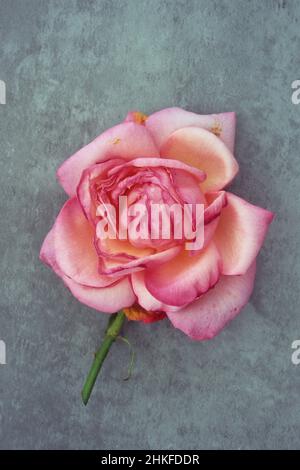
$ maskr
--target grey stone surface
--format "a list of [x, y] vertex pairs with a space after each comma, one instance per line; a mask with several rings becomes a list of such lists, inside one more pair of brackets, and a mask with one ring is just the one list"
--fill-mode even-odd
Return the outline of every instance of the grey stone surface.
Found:
[[[0, 78], [7, 84], [7, 105], [0, 105], [1, 173], [1, 289], [0, 338], [7, 344], [7, 366], [0, 365], [0, 447], [11, 449], [184, 449], [231, 449], [300, 448], [300, 368], [291, 363], [291, 342], [300, 337], [300, 304], [299, 300], [300, 180], [299, 149], [300, 107], [291, 103], [291, 82], [300, 78], [300, 1], [185, 0], [83, 1], [0, 0]], [[194, 343], [165, 321], [150, 326], [129, 324], [126, 333], [138, 354], [133, 376], [127, 383], [122, 381], [130, 355], [124, 344], [118, 343], [109, 357], [88, 407], [81, 405], [80, 389], [108, 318], [78, 303], [53, 273], [40, 263], [38, 255], [42, 241], [66, 197], [55, 180], [55, 170], [63, 160], [106, 128], [123, 119], [129, 109], [139, 109], [147, 113], [173, 104], [201, 113], [236, 110], [238, 119], [236, 154], [242, 170], [233, 185], [234, 192], [253, 202], [275, 211], [277, 215], [259, 258], [256, 286], [250, 302], [241, 315], [213, 341]]]

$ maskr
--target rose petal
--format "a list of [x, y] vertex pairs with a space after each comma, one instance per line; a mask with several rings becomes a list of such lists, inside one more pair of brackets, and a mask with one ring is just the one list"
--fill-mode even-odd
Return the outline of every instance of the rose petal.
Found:
[[145, 121], [147, 120], [148, 116], [145, 114], [141, 112], [137, 111], [129, 111], [124, 121], [125, 122], [134, 122], [141, 125], [145, 125]]
[[108, 171], [108, 175], [110, 176], [119, 172], [123, 168], [133, 167], [140, 168], [151, 168], [160, 167], [169, 168], [173, 170], [181, 170], [186, 172], [192, 175], [196, 178], [201, 182], [205, 181], [206, 176], [204, 171], [200, 168], [196, 168], [177, 159], [174, 160], [165, 158], [163, 159], [159, 158], [146, 158], [142, 157], [140, 158], [136, 158], [123, 164], [119, 165]]
[[77, 194], [78, 200], [85, 215], [88, 220], [93, 224], [95, 223], [96, 208], [93, 203], [90, 188], [91, 183], [99, 178], [103, 177], [105, 180], [108, 169], [120, 164], [124, 160], [118, 159], [112, 159], [101, 163], [93, 165], [83, 171], [79, 182], [77, 188]]
[[204, 293], [214, 285], [219, 278], [221, 270], [221, 258], [214, 244], [210, 243], [204, 250], [198, 254], [192, 256], [188, 250], [184, 250], [177, 256], [170, 261], [158, 267], [148, 268], [145, 273], [145, 284], [150, 293], [157, 299], [166, 304], [174, 306], [182, 306], [191, 302]]
[[245, 274], [241, 276], [222, 276], [215, 287], [191, 304], [183, 309], [179, 312], [171, 312], [167, 314], [173, 325], [195, 340], [202, 340], [211, 339], [221, 331], [228, 322], [234, 318], [248, 301], [253, 289], [255, 274], [255, 261]]
[[148, 311], [143, 308], [140, 305], [136, 304], [131, 307], [123, 309], [123, 311], [128, 319], [132, 321], [141, 321], [145, 323], [151, 323], [159, 321], [165, 318], [166, 314], [163, 312], [157, 312], [159, 311], [154, 312]]
[[83, 286], [64, 276], [64, 281], [71, 291], [74, 296], [82, 303], [101, 312], [108, 313], [114, 313], [122, 308], [129, 307], [136, 302], [136, 298], [133, 292], [129, 278], [125, 277], [115, 283], [108, 286], [99, 288]]
[[178, 307], [167, 305], [155, 298], [148, 290], [145, 284], [145, 271], [140, 271], [132, 274], [131, 279], [133, 290], [137, 297], [139, 303], [142, 307], [148, 311], [177, 311], [183, 307]]
[[153, 136], [156, 143], [159, 148], [163, 145], [171, 134], [175, 131], [181, 128], [191, 126], [199, 127], [207, 130], [218, 136], [233, 154], [234, 148], [236, 121], [235, 113], [231, 112], [207, 115], [201, 115], [184, 110], [184, 109], [174, 107], [172, 108], [166, 108], [151, 115], [146, 119], [145, 124]]
[[174, 258], [182, 249], [182, 245], [172, 247], [160, 252], [156, 252], [152, 254], [140, 257], [127, 262], [121, 264], [119, 260], [115, 259], [103, 258], [102, 261], [102, 265], [100, 268], [100, 273], [103, 275], [125, 275], [130, 274], [134, 272], [142, 270], [146, 268], [148, 269], [153, 266], [159, 266]]
[[206, 193], [205, 196], [207, 202], [207, 206], [204, 212], [204, 220], [205, 224], [207, 224], [211, 222], [217, 217], [221, 214], [222, 209], [227, 205], [227, 201], [226, 192], [224, 191], [220, 191], [218, 192], [214, 192]]
[[[94, 231], [84, 215], [76, 196], [66, 202], [59, 214], [57, 218], [53, 229], [55, 257], [58, 268], [63, 274], [80, 284], [95, 287], [102, 287], [108, 284], [106, 277], [100, 277], [98, 269], [99, 259], [94, 244]], [[115, 281], [115, 278], [108, 283], [110, 284]]]
[[54, 241], [54, 230], [52, 229], [48, 234], [43, 243], [40, 254], [41, 260], [52, 268], [56, 274], [60, 276], [66, 285], [71, 291], [74, 296], [81, 302], [99, 311], [109, 313], [113, 313], [125, 307], [131, 306], [136, 300], [131, 284], [128, 277], [122, 279], [116, 282], [108, 277], [106, 279], [107, 286], [98, 288], [80, 285], [63, 274], [59, 267], [55, 256]]
[[222, 274], [232, 275], [244, 274], [248, 269], [255, 259], [262, 245], [268, 229], [269, 224], [272, 222], [274, 216], [271, 212], [257, 206], [253, 205], [231, 193], [227, 192], [227, 206], [223, 208], [218, 226], [214, 236], [214, 240], [222, 257], [223, 263]]
[[90, 143], [78, 151], [61, 165], [57, 172], [57, 176], [62, 186], [70, 196], [76, 195], [76, 189], [81, 177], [82, 172], [91, 165], [108, 159], [114, 157], [118, 157], [127, 160], [141, 156], [145, 157], [158, 155], [159, 153], [151, 135], [145, 127], [132, 122], [126, 122], [111, 128], [103, 133]]
[[56, 260], [54, 246], [54, 232], [53, 227], [49, 233], [48, 233], [43, 242], [40, 252], [40, 260], [54, 270], [55, 273], [60, 276], [63, 277], [64, 275], [58, 266]]
[[178, 130], [171, 134], [166, 142], [161, 148], [160, 153], [162, 157], [169, 159], [176, 159], [196, 168], [203, 170], [206, 174], [207, 178], [201, 185], [201, 189], [205, 192], [219, 190], [225, 187], [234, 177], [238, 171], [238, 164], [234, 157], [223, 142], [214, 135], [206, 130], [195, 127], [187, 127]]

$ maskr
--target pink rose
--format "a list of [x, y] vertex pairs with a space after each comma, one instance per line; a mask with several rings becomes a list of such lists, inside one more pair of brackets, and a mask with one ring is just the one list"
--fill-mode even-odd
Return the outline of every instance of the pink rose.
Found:
[[[147, 321], [155, 321], [167, 316], [174, 326], [193, 338], [199, 340], [212, 338], [232, 319], [236, 316], [247, 302], [252, 292], [255, 274], [255, 261], [273, 217], [272, 213], [249, 203], [224, 189], [238, 173], [238, 164], [233, 155], [235, 132], [235, 114], [199, 115], [177, 108], [168, 108], [148, 116], [135, 112], [130, 112], [124, 122], [106, 131], [63, 163], [57, 173], [59, 181], [69, 196], [43, 244], [40, 256], [61, 278], [76, 298], [85, 304], [100, 311], [111, 313], [124, 309], [129, 318]], [[154, 202], [189, 204], [204, 204], [204, 244], [199, 250], [187, 251], [183, 239], [136, 239], [104, 238], [99, 235], [99, 221], [103, 220], [103, 214], [98, 211], [99, 204], [120, 210], [119, 197], [126, 195], [130, 204], [140, 200], [148, 207]]]

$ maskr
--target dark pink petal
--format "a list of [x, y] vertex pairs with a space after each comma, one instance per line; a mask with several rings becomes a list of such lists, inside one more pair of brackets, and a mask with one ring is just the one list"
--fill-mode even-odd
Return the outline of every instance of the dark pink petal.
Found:
[[107, 176], [107, 172], [109, 169], [121, 164], [124, 161], [120, 159], [113, 159], [97, 164], [91, 166], [83, 171], [81, 178], [77, 187], [77, 194], [78, 200], [87, 219], [94, 225], [95, 220], [96, 210], [96, 205], [95, 207], [91, 192], [92, 188], [91, 187], [94, 181], [103, 178], [104, 181]]
[[212, 287], [218, 281], [221, 270], [221, 258], [213, 242], [211, 243], [201, 252], [192, 256], [188, 250], [184, 250], [177, 256], [163, 265], [156, 267], [148, 268], [145, 273], [145, 283], [146, 287], [153, 296], [165, 304], [179, 307], [187, 304], [193, 301]]
[[148, 290], [145, 284], [145, 271], [141, 271], [132, 273], [131, 278], [132, 285], [134, 293], [137, 297], [139, 305], [148, 311], [166, 311], [170, 312], [179, 310], [182, 307], [178, 307], [167, 305], [155, 298]]
[[221, 331], [228, 322], [234, 318], [247, 303], [252, 292], [254, 283], [255, 273], [255, 261], [245, 274], [238, 276], [222, 276], [214, 288], [209, 291], [197, 300], [178, 312], [171, 312], [167, 314], [173, 325], [195, 340], [204, 340], [211, 339]]
[[153, 138], [145, 127], [131, 122], [127, 122], [118, 125], [106, 131], [90, 143], [81, 149], [63, 163], [57, 171], [57, 176], [62, 186], [70, 196], [76, 195], [76, 189], [81, 177], [83, 170], [96, 163], [117, 157], [127, 160], [141, 156], [145, 157], [154, 156], [159, 154], [158, 150], [154, 143]]
[[244, 274], [248, 269], [255, 259], [262, 245], [269, 226], [272, 221], [274, 216], [271, 212], [257, 206], [253, 205], [231, 193], [227, 192], [227, 206], [222, 209], [220, 220], [214, 236], [214, 240], [222, 257], [223, 263], [222, 274], [232, 275]]
[[166, 108], [151, 115], [146, 119], [145, 124], [152, 134], [157, 145], [160, 148], [166, 141], [173, 132], [184, 127], [193, 126], [205, 129], [217, 135], [225, 144], [233, 154], [234, 148], [236, 120], [234, 111], [220, 114], [202, 115], [186, 111], [184, 109], [173, 107], [175, 108]]
[[204, 171], [207, 177], [201, 185], [202, 192], [216, 191], [224, 188], [234, 177], [238, 171], [238, 164], [234, 157], [223, 142], [213, 134], [203, 129], [195, 127], [186, 127], [173, 132], [161, 148], [160, 153], [163, 158], [178, 160], [198, 169]]

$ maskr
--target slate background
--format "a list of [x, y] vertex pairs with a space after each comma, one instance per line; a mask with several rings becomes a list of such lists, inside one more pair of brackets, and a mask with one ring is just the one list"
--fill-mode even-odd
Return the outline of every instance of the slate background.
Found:
[[[7, 365], [0, 367], [0, 447], [10, 449], [232, 449], [299, 448], [300, 368], [291, 363], [291, 342], [300, 337], [299, 290], [300, 272], [299, 249], [299, 141], [300, 107], [291, 103], [291, 81], [299, 79], [300, 23], [300, 1], [246, 0], [203, 1], [199, 0], [82, 1], [0, 0], [0, 78], [7, 84], [7, 105], [0, 105], [1, 177], [1, 290], [0, 336], [7, 344]], [[134, 345], [137, 357], [132, 380], [122, 382], [129, 358], [127, 347], [121, 343], [115, 345], [88, 407], [81, 405], [80, 389], [105, 325], [106, 317], [78, 303], [53, 273], [39, 262], [38, 255], [42, 241], [66, 197], [55, 180], [55, 170], [63, 160], [102, 131], [123, 119], [129, 109], [136, 108], [148, 113], [173, 104], [201, 113], [236, 110], [238, 119], [236, 153], [241, 172], [232, 187], [237, 194], [278, 213], [258, 261], [256, 287], [250, 303], [236, 320], [213, 341], [200, 343], [191, 341], [165, 321], [151, 326], [131, 324], [125, 333]]]

